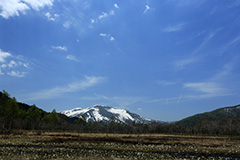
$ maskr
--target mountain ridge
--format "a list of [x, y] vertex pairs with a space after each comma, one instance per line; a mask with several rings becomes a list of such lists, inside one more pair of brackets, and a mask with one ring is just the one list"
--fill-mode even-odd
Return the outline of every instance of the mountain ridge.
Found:
[[114, 122], [127, 123], [149, 123], [153, 122], [153, 120], [141, 117], [141, 116], [135, 113], [133, 113], [124, 109], [119, 109], [112, 107], [104, 105], [97, 104], [93, 106], [86, 108], [82, 108], [80, 107], [72, 109], [59, 112], [60, 113], [65, 115], [69, 117], [76, 117], [81, 118], [79, 117], [84, 116], [86, 120], [86, 121], [101, 122], [99, 121], [105, 122], [109, 122], [112, 120], [116, 121]]
[[195, 125], [202, 122], [202, 121], [207, 120], [214, 120], [223, 121], [227, 119], [232, 119], [240, 117], [240, 104], [238, 105], [230, 106], [226, 107], [222, 107], [211, 111], [197, 114], [190, 116], [176, 122], [176, 124], [184, 126], [188, 126]]

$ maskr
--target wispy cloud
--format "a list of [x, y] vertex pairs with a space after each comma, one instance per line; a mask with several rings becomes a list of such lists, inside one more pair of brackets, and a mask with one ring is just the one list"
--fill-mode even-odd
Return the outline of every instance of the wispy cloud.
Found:
[[165, 32], [174, 32], [181, 31], [184, 25], [185, 24], [181, 23], [179, 24], [178, 24], [174, 26], [169, 26], [163, 29], [162, 31]]
[[106, 37], [108, 35], [104, 33], [100, 33], [99, 36], [104, 37]]
[[192, 98], [205, 98], [216, 97], [230, 95], [230, 93], [226, 88], [222, 87], [219, 83], [215, 82], [191, 82], [189, 83], [185, 83], [184, 86], [186, 88], [188, 88], [199, 93], [201, 94], [198, 94], [190, 95], [187, 97]]
[[50, 99], [57, 98], [67, 93], [77, 92], [83, 90], [88, 89], [86, 88], [92, 87], [100, 83], [105, 82], [103, 81], [107, 78], [103, 77], [89, 76], [85, 76], [83, 80], [81, 80], [78, 82], [71, 83], [66, 86], [62, 87], [56, 87], [49, 89], [44, 90], [34, 93], [31, 94], [27, 97], [31, 97], [26, 99], [28, 100], [37, 100]]
[[25, 77], [26, 73], [26, 72], [12, 71], [7, 73], [7, 74], [11, 76], [18, 77]]
[[227, 43], [227, 44], [222, 47], [221, 46], [220, 52], [224, 53], [227, 52], [231, 49], [237, 45], [239, 45], [240, 41], [240, 36], [239, 35], [233, 39]]
[[182, 94], [180, 94], [178, 98], [177, 104], [178, 103], [179, 105], [182, 99]]
[[115, 2], [114, 7], [118, 9], [119, 9], [118, 3], [117, 5]]
[[52, 15], [48, 12], [46, 13], [45, 14], [46, 18], [47, 16], [48, 21], [55, 21], [57, 17], [58, 19], [59, 15], [58, 14], [54, 14]]
[[67, 21], [63, 23], [63, 26], [68, 29], [69, 29], [72, 23], [69, 21]]
[[145, 9], [142, 15], [146, 14], [150, 9], [151, 9], [149, 5], [145, 5]]
[[12, 68], [17, 66], [17, 63], [13, 60], [12, 59], [8, 65], [8, 67]]
[[1, 0], [0, 2], [0, 6], [1, 10], [0, 15], [1, 16], [6, 19], [10, 18], [8, 17], [19, 16], [20, 13], [26, 13], [26, 10], [32, 9], [37, 11], [41, 8], [45, 7], [46, 6], [52, 6], [54, 0], [40, 0], [42, 1], [36, 0]]
[[6, 58], [11, 57], [11, 54], [7, 52], [5, 52], [0, 49], [0, 62], [4, 63], [6, 59]]
[[93, 101], [98, 101], [102, 100], [109, 105], [117, 106], [119, 107], [123, 107], [123, 108], [131, 105], [135, 103], [137, 103], [142, 102], [146, 100], [146, 97], [138, 97], [128, 96], [130, 97], [124, 96], [108, 96], [97, 94], [95, 92], [94, 96], [86, 97], [81, 97], [82, 100]]
[[113, 16], [115, 13], [114, 9], [113, 11], [112, 9], [109, 13], [103, 12], [102, 13], [102, 14], [98, 16], [99, 21], [100, 20], [109, 16]]
[[196, 54], [197, 53], [206, 46], [207, 43], [213, 38], [214, 38], [214, 37], [221, 29], [220, 28], [214, 31], [215, 32], [210, 32], [204, 39], [200, 45], [193, 51], [193, 54]]
[[53, 46], [50, 48], [57, 50], [63, 51], [67, 51], [67, 47], [63, 46]]
[[[28, 62], [21, 57], [21, 59], [19, 56], [15, 56], [11, 54], [8, 52], [2, 51], [0, 48], [0, 75], [7, 75], [17, 77], [25, 77], [26, 73], [27, 75], [26, 69], [30, 69], [29, 64]], [[16, 70], [20, 70], [21, 71], [16, 71]]]
[[99, 36], [103, 37], [107, 37], [110, 41], [114, 41], [116, 39], [110, 34], [104, 33], [100, 33]]
[[67, 55], [66, 59], [67, 59], [78, 62], [79, 60], [73, 55]]
[[178, 70], [180, 70], [184, 69], [189, 65], [194, 63], [198, 61], [198, 59], [196, 58], [188, 58], [186, 59], [176, 60], [174, 63], [175, 68]]

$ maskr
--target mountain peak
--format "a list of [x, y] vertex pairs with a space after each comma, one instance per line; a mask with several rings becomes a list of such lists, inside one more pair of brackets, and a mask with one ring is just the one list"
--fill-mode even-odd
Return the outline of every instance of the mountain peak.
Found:
[[130, 122], [141, 123], [149, 123], [153, 121], [149, 119], [146, 119], [134, 113], [132, 113], [124, 109], [119, 109], [103, 105], [97, 104], [93, 106], [88, 108], [75, 108], [70, 110], [59, 112], [69, 117], [79, 117], [84, 116], [86, 119], [86, 121], [90, 121], [99, 122], [101, 121], [106, 122], [110, 122], [111, 117], [114, 117], [115, 121], [115, 122], [126, 123]]

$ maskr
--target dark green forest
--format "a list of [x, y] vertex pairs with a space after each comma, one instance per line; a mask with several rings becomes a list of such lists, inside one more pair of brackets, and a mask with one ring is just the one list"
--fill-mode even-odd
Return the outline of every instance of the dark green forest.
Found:
[[23, 130], [46, 131], [69, 131], [73, 132], [114, 133], [135, 133], [139, 134], [144, 133], [156, 133], [179, 134], [190, 134], [233, 135], [240, 135], [240, 106], [227, 107], [223, 108], [213, 111], [195, 115], [176, 122], [169, 123], [165, 123], [156, 121], [151, 123], [146, 124], [134, 123], [130, 123], [124, 124], [115, 122], [114, 117], [112, 117], [110, 123], [86, 121], [85, 117], [83, 116], [79, 118], [70, 118], [62, 114], [58, 113], [53, 108], [52, 112], [47, 112], [39, 108], [35, 105], [29, 105], [22, 103], [18, 102], [15, 97], [11, 97], [4, 89], [3, 92], [0, 92], [0, 132], [3, 133], [7, 131], [16, 130]]

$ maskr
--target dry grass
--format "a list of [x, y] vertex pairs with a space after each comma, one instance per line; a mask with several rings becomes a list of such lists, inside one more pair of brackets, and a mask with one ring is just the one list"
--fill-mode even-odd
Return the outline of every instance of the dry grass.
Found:
[[0, 135], [0, 159], [198, 159], [229, 159], [240, 158], [240, 138], [204, 136], [186, 136], [176, 135], [154, 134], [125, 134], [85, 133], [54, 132], [39, 132], [20, 131], [5, 135]]

